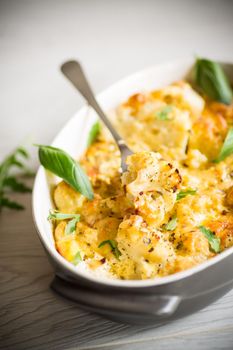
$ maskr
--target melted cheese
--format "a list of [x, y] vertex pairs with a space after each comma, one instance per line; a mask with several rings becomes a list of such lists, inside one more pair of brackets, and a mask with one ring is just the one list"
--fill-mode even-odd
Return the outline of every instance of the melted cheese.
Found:
[[[207, 239], [198, 228], [201, 224], [210, 229], [220, 238], [222, 250], [233, 245], [233, 156], [217, 164], [210, 162], [218, 155], [229, 127], [233, 121], [233, 107], [206, 101], [185, 82], [180, 82], [146, 94], [135, 94], [110, 114], [117, 129], [135, 153], [127, 158], [128, 170], [122, 176], [119, 170], [120, 164], [119, 152], [115, 144], [104, 127], [97, 139], [86, 151], [81, 162], [91, 180], [95, 195], [93, 201], [89, 201], [62, 181], [54, 190], [54, 199], [57, 209], [66, 213], [79, 213], [82, 218], [71, 235], [65, 235], [66, 220], [61, 222], [55, 227], [54, 235], [57, 249], [71, 263], [79, 251], [83, 261], [76, 268], [93, 270], [96, 275], [124, 279], [145, 279], [164, 276], [193, 267], [214, 256]], [[177, 201], [177, 193], [193, 188], [196, 192]], [[110, 244], [99, 245], [106, 240], [114, 241], [121, 255], [117, 256]], [[167, 224], [175, 217], [176, 225], [171, 229]]]

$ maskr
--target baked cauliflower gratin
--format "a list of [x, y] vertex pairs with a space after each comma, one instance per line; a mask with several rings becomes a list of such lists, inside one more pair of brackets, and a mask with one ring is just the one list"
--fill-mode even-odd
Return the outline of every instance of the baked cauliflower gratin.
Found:
[[233, 106], [211, 101], [199, 94], [184, 80], [155, 91], [135, 94], [109, 115], [116, 128], [134, 152], [127, 160], [127, 172], [120, 174], [120, 156], [118, 148], [104, 126], [95, 124], [95, 134], [80, 162], [90, 179], [94, 190], [94, 199], [91, 201], [71, 188], [66, 182], [62, 181], [54, 188], [53, 196], [57, 212], [68, 214], [64, 220], [56, 220], [54, 227], [55, 244], [58, 251], [65, 259], [76, 265], [78, 269], [86, 269], [97, 275], [118, 279], [148, 279], [165, 276], [190, 268], [209, 259], [233, 244], [233, 156], [222, 156], [221, 151], [233, 124]]

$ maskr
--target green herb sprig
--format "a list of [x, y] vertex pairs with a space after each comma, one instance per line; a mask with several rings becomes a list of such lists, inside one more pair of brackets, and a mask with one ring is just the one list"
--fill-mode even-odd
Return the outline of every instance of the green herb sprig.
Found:
[[170, 120], [169, 115], [173, 108], [173, 106], [169, 105], [168, 105], [164, 107], [159, 111], [155, 113], [155, 117], [159, 120], [164, 121]]
[[164, 224], [164, 229], [168, 231], [174, 231], [177, 226], [177, 218], [175, 215], [165, 226]]
[[104, 245], [109, 244], [113, 253], [118, 260], [120, 259], [118, 258], [122, 255], [120, 251], [117, 246], [117, 242], [114, 240], [106, 240], [102, 242], [101, 242], [98, 247], [99, 248], [103, 247]]
[[12, 209], [20, 210], [24, 209], [24, 206], [16, 202], [9, 199], [8, 196], [9, 190], [16, 192], [24, 193], [31, 192], [31, 188], [19, 181], [16, 177], [11, 174], [12, 168], [19, 168], [23, 170], [23, 175], [28, 175], [28, 170], [24, 164], [24, 160], [28, 158], [29, 156], [27, 152], [23, 147], [18, 147], [13, 153], [6, 157], [0, 165], [0, 210], [5, 207]]
[[225, 104], [230, 104], [232, 100], [232, 91], [228, 80], [220, 64], [216, 62], [206, 59], [197, 59], [194, 68], [194, 81], [198, 88], [211, 99], [217, 101], [221, 102]]
[[66, 235], [70, 234], [74, 232], [76, 228], [76, 224], [80, 221], [80, 215], [78, 214], [70, 214], [62, 213], [56, 210], [50, 210], [49, 217], [48, 215], [48, 220], [52, 221], [53, 220], [63, 220], [72, 219], [66, 224], [65, 233]]
[[91, 144], [93, 144], [96, 139], [100, 133], [101, 128], [100, 125], [99, 121], [97, 121], [97, 122], [93, 124], [88, 136], [87, 144], [88, 148]]
[[65, 230], [65, 234], [68, 235], [72, 233], [76, 230], [76, 225], [79, 221], [81, 219], [77, 218], [75, 218], [71, 220], [67, 223]]
[[81, 167], [78, 162], [77, 162], [67, 153], [61, 149], [50, 146], [40, 145], [35, 145], [39, 147], [39, 158], [40, 162], [45, 168], [61, 178], [73, 188], [73, 189], [82, 194], [90, 200], [92, 200], [94, 196], [91, 184], [89, 179], [84, 171]]
[[82, 257], [80, 252], [78, 251], [75, 255], [72, 262], [74, 265], [78, 265], [82, 260]]
[[224, 160], [227, 157], [233, 153], [233, 128], [230, 128], [228, 132], [222, 147], [218, 156], [214, 161], [215, 163], [219, 163], [219, 162]]
[[203, 233], [208, 240], [209, 242], [209, 244], [213, 252], [218, 253], [220, 252], [220, 238], [215, 236], [215, 235], [212, 231], [208, 229], [204, 226], [199, 226], [200, 231]]
[[197, 191], [196, 189], [185, 189], [187, 190], [182, 190], [177, 194], [176, 201], [177, 201], [184, 198], [189, 195], [195, 195]]
[[55, 209], [56, 210], [50, 210], [49, 215], [47, 219], [50, 220], [61, 220], [72, 219], [77, 218], [75, 219], [80, 219], [80, 215], [78, 214], [70, 214], [59, 212], [59, 211]]

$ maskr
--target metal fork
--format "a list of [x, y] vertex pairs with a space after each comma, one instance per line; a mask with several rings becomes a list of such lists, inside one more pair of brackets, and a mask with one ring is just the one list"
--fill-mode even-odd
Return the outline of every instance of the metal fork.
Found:
[[124, 141], [115, 129], [101, 108], [96, 100], [93, 92], [90, 86], [82, 68], [79, 62], [72, 60], [73, 61], [68, 61], [64, 63], [61, 67], [62, 72], [70, 81], [77, 89], [88, 103], [96, 112], [105, 125], [109, 130], [118, 146], [121, 154], [121, 167], [123, 172], [127, 170], [127, 166], [125, 162], [127, 156], [133, 153], [127, 146]]

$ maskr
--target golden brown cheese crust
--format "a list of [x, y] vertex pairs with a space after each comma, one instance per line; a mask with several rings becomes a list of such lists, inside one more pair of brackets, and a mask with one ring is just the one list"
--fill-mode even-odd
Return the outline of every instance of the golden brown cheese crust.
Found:
[[[73, 234], [65, 235], [66, 221], [62, 221], [56, 226], [54, 235], [57, 249], [68, 261], [73, 262], [78, 251], [90, 270], [97, 270], [104, 265], [112, 278], [129, 279], [145, 279], [164, 276], [196, 266], [215, 255], [205, 235], [200, 231], [199, 226], [204, 226], [220, 238], [221, 251], [233, 245], [233, 157], [231, 156], [218, 164], [212, 162], [218, 155], [228, 130], [233, 123], [233, 107], [205, 100], [185, 82], [178, 82], [162, 89], [147, 93], [134, 94], [112, 114], [115, 125], [135, 153], [127, 159], [128, 171], [121, 176], [119, 171], [120, 163], [119, 152], [114, 142], [104, 128], [94, 143], [89, 147], [81, 160], [82, 164], [90, 178], [95, 192], [94, 201], [89, 201], [80, 194], [74, 191], [64, 182], [59, 183], [54, 192], [54, 199], [57, 209], [66, 213], [79, 213], [81, 217]], [[110, 244], [99, 245], [106, 240], [114, 241], [122, 255], [117, 256]], [[191, 188], [194, 193], [177, 200], [177, 193]], [[172, 220], [176, 223], [169, 227]]]

